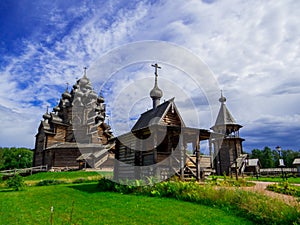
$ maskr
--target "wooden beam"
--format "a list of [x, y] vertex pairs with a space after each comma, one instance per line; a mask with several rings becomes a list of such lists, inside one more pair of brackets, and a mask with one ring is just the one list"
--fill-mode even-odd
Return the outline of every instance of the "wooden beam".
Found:
[[196, 178], [198, 182], [201, 178], [200, 167], [200, 138], [197, 134], [196, 141], [196, 152], [195, 150], [196, 154]]

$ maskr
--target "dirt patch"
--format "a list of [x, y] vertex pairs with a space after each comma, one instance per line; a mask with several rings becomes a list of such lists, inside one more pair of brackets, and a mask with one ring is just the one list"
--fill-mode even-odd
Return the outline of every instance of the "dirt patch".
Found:
[[255, 186], [249, 187], [243, 187], [244, 190], [253, 191], [261, 193], [271, 197], [279, 199], [288, 204], [299, 207], [300, 205], [296, 197], [291, 196], [274, 192], [273, 191], [269, 191], [266, 189], [268, 185], [273, 184], [275, 184], [275, 182], [265, 182], [253, 181], [255, 184]]

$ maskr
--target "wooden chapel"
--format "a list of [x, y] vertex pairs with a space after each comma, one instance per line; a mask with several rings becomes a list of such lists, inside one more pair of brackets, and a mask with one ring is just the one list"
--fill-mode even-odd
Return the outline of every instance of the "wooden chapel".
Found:
[[[159, 102], [163, 94], [162, 90], [158, 88], [158, 71], [159, 67], [156, 63], [153, 67], [155, 67], [155, 81], [154, 86], [150, 93], [153, 105], [152, 109], [142, 113], [140, 117], [132, 128], [131, 131], [116, 138], [114, 176], [114, 180], [125, 180], [144, 179], [147, 177], [155, 177], [159, 179], [166, 179], [173, 175], [177, 175], [181, 180], [188, 180], [192, 179], [199, 180], [203, 177], [205, 169], [211, 169], [211, 156], [200, 156], [200, 142], [210, 138], [210, 130], [186, 127], [184, 122], [176, 106], [173, 98], [162, 103]], [[193, 154], [188, 154], [187, 147], [188, 143], [193, 146]]]

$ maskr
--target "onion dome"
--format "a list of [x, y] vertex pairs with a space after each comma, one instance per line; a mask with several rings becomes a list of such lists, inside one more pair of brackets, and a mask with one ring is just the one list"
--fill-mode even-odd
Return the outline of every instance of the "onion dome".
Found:
[[99, 120], [104, 121], [104, 116], [101, 114], [100, 114], [96, 116], [96, 120], [99, 121]]
[[69, 100], [68, 99], [64, 99], [63, 102], [63, 107], [69, 107], [71, 104]]
[[79, 81], [80, 86], [84, 86], [88, 84], [90, 82], [86, 75], [86, 69], [88, 68], [84, 67], [84, 75], [83, 76]]
[[74, 84], [73, 87], [73, 89], [78, 89], [79, 87], [79, 85], [78, 84]]
[[156, 82], [154, 87], [150, 92], [150, 97], [153, 98], [160, 99], [163, 95], [163, 93], [161, 89], [159, 88], [158, 87]]
[[102, 105], [99, 105], [95, 107], [95, 111], [98, 112], [99, 112], [103, 111], [103, 107], [100, 106]]
[[47, 111], [43, 116], [44, 119], [47, 120], [51, 119], [51, 116]]
[[104, 103], [105, 101], [103, 96], [101, 92], [100, 93], [97, 99], [98, 104], [99, 103]]
[[226, 102], [226, 99], [223, 95], [221, 91], [221, 97], [219, 98], [219, 102], [224, 103]]
[[70, 93], [69, 93], [67, 89], [66, 89], [64, 93], [62, 94], [62, 98], [65, 99], [70, 99], [72, 97]]
[[88, 82], [85, 86], [86, 89], [90, 90], [94, 89], [93, 88], [90, 82]]
[[53, 110], [56, 112], [60, 111], [60, 107], [58, 105], [54, 107]]
[[48, 112], [49, 106], [47, 106], [47, 108], [46, 112], [43, 116], [44, 119], [46, 120], [51, 119], [51, 116]]
[[82, 97], [84, 95], [82, 91], [80, 90], [78, 90], [75, 92], [75, 96], [78, 97]]
[[82, 86], [84, 86], [89, 83], [89, 81], [87, 77], [85, 75], [84, 77], [80, 79], [79, 84]]
[[91, 93], [90, 91], [89, 97], [93, 98], [94, 99], [95, 99], [99, 96], [93, 91]]

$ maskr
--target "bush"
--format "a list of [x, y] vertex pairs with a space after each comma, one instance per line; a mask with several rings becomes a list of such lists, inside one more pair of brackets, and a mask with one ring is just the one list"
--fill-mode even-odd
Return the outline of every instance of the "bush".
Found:
[[67, 182], [60, 180], [56, 180], [52, 179], [54, 180], [43, 180], [37, 183], [36, 186], [46, 186], [53, 185], [64, 184]]
[[282, 182], [278, 184], [272, 184], [267, 186], [267, 190], [273, 191], [278, 193], [285, 194], [297, 197], [300, 197], [300, 187], [297, 187], [288, 183], [289, 182]]
[[22, 176], [18, 174], [15, 174], [15, 175], [9, 178], [6, 182], [8, 188], [11, 188], [16, 191], [24, 190], [25, 188], [25, 184]]
[[81, 178], [78, 178], [72, 181], [72, 183], [77, 184], [82, 183], [86, 183], [95, 182], [99, 181], [99, 178], [95, 179], [95, 178], [90, 179], [88, 178], [79, 177]]

